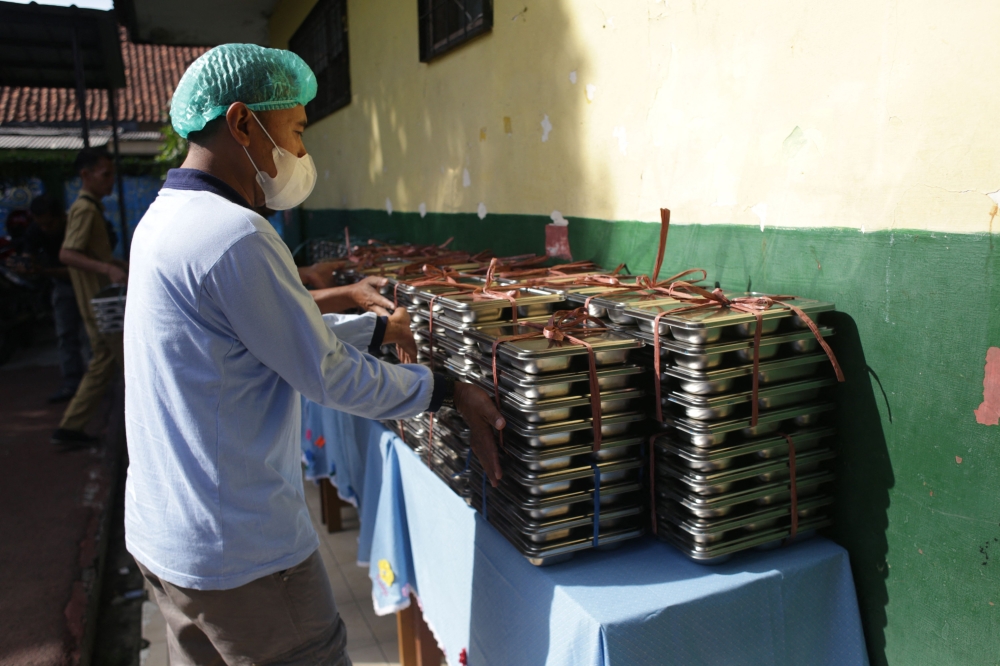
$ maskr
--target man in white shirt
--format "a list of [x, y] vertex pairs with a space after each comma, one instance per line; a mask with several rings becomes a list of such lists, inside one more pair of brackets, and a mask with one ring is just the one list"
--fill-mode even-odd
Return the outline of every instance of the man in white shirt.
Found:
[[172, 664], [348, 664], [345, 628], [337, 613], [304, 499], [299, 455], [300, 393], [320, 404], [370, 418], [405, 418], [452, 402], [470, 424], [473, 449], [494, 485], [501, 475], [492, 429], [504, 427], [503, 419], [485, 392], [415, 365], [388, 365], [365, 353], [385, 343], [407, 343], [410, 332], [403, 308], [386, 317], [323, 315], [304, 287], [288, 249], [256, 208], [286, 209], [302, 203], [315, 184], [315, 170], [301, 140], [306, 121], [304, 106], [316, 93], [315, 77], [302, 60], [290, 52], [245, 45], [224, 45], [208, 51], [191, 65], [176, 90], [170, 112], [175, 129], [191, 143], [183, 168], [173, 170], [133, 236], [125, 328], [126, 422], [130, 461], [126, 490], [126, 544], [150, 582], [167, 621]]

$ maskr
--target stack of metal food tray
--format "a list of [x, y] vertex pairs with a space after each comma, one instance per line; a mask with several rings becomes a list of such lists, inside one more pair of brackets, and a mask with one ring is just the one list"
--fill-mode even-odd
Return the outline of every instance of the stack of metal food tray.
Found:
[[470, 462], [469, 502], [526, 557], [537, 566], [562, 561], [578, 551], [598, 547], [609, 547], [642, 534], [646, 526], [642, 481], [645, 462], [647, 397], [650, 378], [647, 369], [633, 362], [641, 343], [630, 337], [602, 331], [579, 336], [593, 346], [600, 397], [601, 447], [594, 451], [594, 420], [587, 348], [568, 340], [557, 342], [540, 336], [540, 329], [521, 321], [466, 329], [465, 336], [473, 343], [463, 377], [494, 395], [493, 344], [497, 339], [533, 333], [537, 336], [505, 341], [498, 345], [496, 363], [501, 411], [506, 421], [500, 455], [503, 478], [496, 489], [487, 482], [477, 459]]
[[[656, 534], [697, 562], [718, 563], [743, 550], [778, 545], [793, 535], [799, 539], [830, 523], [834, 430], [826, 424], [834, 406], [830, 388], [836, 383], [830, 362], [804, 320], [786, 308], [776, 307], [763, 311], [756, 396], [753, 392], [755, 315], [713, 307], [693, 310], [686, 303], [665, 301], [630, 304], [621, 313], [633, 321], [635, 337], [648, 345], [647, 356], [652, 350], [654, 320], [662, 312], [659, 324], [662, 431], [653, 439], [652, 493]], [[835, 333], [822, 324], [822, 314], [833, 309], [833, 304], [803, 299], [790, 301], [817, 322], [824, 338]], [[752, 421], [754, 399], [758, 410], [756, 425]], [[790, 457], [794, 452], [794, 485]]]
[[459, 414], [453, 409], [443, 407], [434, 414], [424, 413], [412, 418], [397, 421], [398, 432], [405, 443], [417, 453], [427, 466], [458, 494], [464, 497], [468, 496], [468, 487], [470, 452], [468, 426]]

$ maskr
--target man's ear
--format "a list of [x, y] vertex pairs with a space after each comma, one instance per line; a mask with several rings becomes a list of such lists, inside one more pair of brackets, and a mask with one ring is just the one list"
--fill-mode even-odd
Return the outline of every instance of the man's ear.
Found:
[[249, 132], [249, 123], [252, 121], [251, 112], [245, 104], [241, 102], [234, 102], [228, 109], [226, 113], [226, 122], [230, 134], [238, 144], [245, 147], [249, 147], [250, 143]]

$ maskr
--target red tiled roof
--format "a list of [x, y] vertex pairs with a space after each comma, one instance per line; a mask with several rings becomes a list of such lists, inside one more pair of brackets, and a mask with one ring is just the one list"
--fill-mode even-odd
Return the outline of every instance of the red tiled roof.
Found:
[[[128, 41], [125, 29], [121, 27], [122, 51], [127, 87], [116, 91], [119, 122], [160, 123], [166, 122], [169, 103], [175, 87], [187, 66], [209, 48], [137, 44]], [[79, 122], [80, 116], [74, 89], [9, 87], [0, 87], [0, 123], [66, 123]], [[87, 90], [88, 117], [92, 123], [110, 123], [107, 94], [104, 90]]]

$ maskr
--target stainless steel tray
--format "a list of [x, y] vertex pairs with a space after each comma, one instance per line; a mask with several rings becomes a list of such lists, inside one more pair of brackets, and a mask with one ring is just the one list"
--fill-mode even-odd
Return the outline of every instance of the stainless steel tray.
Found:
[[[504, 432], [506, 437], [508, 432], [517, 437], [528, 446], [539, 448], [558, 446], [591, 439], [593, 428], [592, 419], [588, 418], [545, 424], [537, 424], [525, 423], [512, 414], [505, 413], [506, 426]], [[602, 417], [601, 422], [602, 438], [620, 437], [637, 430], [642, 422], [646, 420], [646, 414], [642, 412], [630, 412]]]
[[[476, 489], [480, 494], [485, 491], [492, 498], [496, 495], [502, 496], [507, 503], [525, 515], [537, 519], [567, 514], [592, 506], [594, 502], [594, 489], [593, 485], [573, 489], [564, 493], [545, 495], [528, 494], [520, 485], [502, 479], [496, 489], [488, 484], [483, 488], [482, 469], [478, 460], [473, 456], [470, 461], [470, 483], [476, 484]], [[601, 509], [644, 502], [645, 493], [641, 493], [643, 486], [636, 480], [628, 480], [622, 483], [601, 483], [600, 503]]]
[[566, 469], [572, 465], [595, 459], [603, 462], [636, 457], [645, 439], [641, 437], [626, 437], [602, 441], [600, 452], [592, 452], [592, 442], [544, 449], [536, 449], [521, 446], [515, 441], [506, 442], [503, 453], [506, 459], [513, 459], [518, 464], [531, 471], [544, 472]]
[[[687, 418], [702, 421], [714, 421], [730, 417], [743, 405], [751, 403], [753, 399], [752, 391], [709, 396], [685, 393], [680, 391], [673, 391], [662, 397], [663, 405], [674, 404]], [[761, 410], [770, 410], [815, 400], [823, 388], [834, 385], [837, 381], [832, 378], [818, 378], [763, 387], [757, 391], [757, 404]]]
[[[568, 340], [556, 341], [540, 337], [506, 341], [498, 346], [497, 355], [504, 363], [531, 375], [570, 371], [578, 359], [582, 362], [582, 369], [586, 369], [588, 351], [586, 347]], [[598, 367], [624, 364], [632, 351], [640, 346], [640, 342], [630, 337], [611, 332], [601, 332], [574, 337], [585, 340], [594, 350], [595, 362]], [[487, 358], [492, 358], [492, 345], [495, 340], [507, 336], [538, 332], [538, 329], [522, 325], [509, 324], [482, 328], [468, 333], [476, 340], [482, 354]]]
[[[752, 363], [728, 368], [698, 371], [674, 365], [668, 365], [661, 374], [661, 380], [676, 386], [686, 393], [698, 395], [713, 395], [729, 392], [752, 380], [753, 367]], [[818, 366], [829, 362], [825, 354], [809, 354], [762, 362], [758, 365], [758, 382], [762, 386], [818, 375]]]
[[[548, 424], [566, 421], [575, 418], [590, 417], [593, 413], [589, 394], [581, 396], [568, 396], [531, 402], [520, 402], [515, 393], [501, 393], [501, 411], [505, 413], [510, 412], [516, 414], [519, 419], [530, 424]], [[602, 418], [637, 408], [638, 402], [647, 395], [643, 389], [629, 388], [616, 391], [603, 392], [599, 395]], [[491, 393], [493, 387], [480, 380], [480, 386]]]
[[[697, 544], [688, 539], [675, 527], [668, 523], [659, 525], [658, 536], [678, 549], [687, 557], [701, 564], [721, 564], [731, 559], [736, 553], [756, 549], [761, 550], [779, 546], [790, 535], [790, 528], [784, 527], [755, 533], [736, 539], [710, 544]], [[804, 540], [815, 534], [816, 530], [829, 526], [833, 521], [824, 515], [799, 522], [799, 530], [795, 542]]]
[[[665, 313], [660, 320], [660, 333], [664, 336], [668, 331], [676, 340], [690, 344], [704, 345], [726, 337], [749, 337], [754, 335], [756, 328], [756, 315], [730, 309], [708, 308], [671, 314], [675, 310], [682, 310], [691, 306], [687, 303], [672, 300], [671, 302], [640, 304], [624, 309], [623, 316], [632, 318], [640, 329], [652, 333], [654, 320], [658, 314]], [[780, 323], [786, 323], [793, 328], [805, 329], [808, 325], [794, 312], [778, 305], [772, 305], [769, 309], [761, 312], [762, 324], [762, 334], [767, 335], [777, 330]], [[820, 313], [834, 310], [834, 304], [811, 299], [797, 298], [784, 301], [795, 306], [814, 319]], [[763, 296], [765, 294], [725, 292], [728, 298]]]
[[[498, 321], [502, 319], [504, 311], [511, 308], [510, 301], [503, 299], [474, 300], [473, 294], [459, 294], [448, 296], [441, 296], [434, 301], [434, 313], [448, 313], [451, 318], [466, 322], [483, 322]], [[508, 287], [498, 286], [496, 291], [518, 291], [516, 298], [518, 316], [528, 317], [551, 313], [555, 304], [564, 301], [563, 295], [550, 293], [540, 289], [521, 287]]]
[[[788, 444], [783, 436], [766, 437], [728, 447], [700, 448], [674, 440], [669, 435], [659, 435], [653, 444], [657, 447], [657, 456], [676, 457], [676, 464], [684, 466], [692, 470], [705, 473], [729, 469], [741, 463], [752, 464], [760, 460], [786, 456], [788, 452]], [[818, 446], [821, 441], [835, 434], [835, 428], [816, 428], [796, 430], [789, 433], [792, 438], [797, 451], [804, 451]]]
[[[669, 338], [661, 338], [661, 349], [668, 352], [670, 361], [677, 366], [693, 370], [702, 370], [744, 364], [753, 360], [753, 338], [734, 341], [722, 342], [701, 346], [684, 344]], [[792, 354], [803, 354], [815, 351], [819, 346], [812, 332], [808, 330], [763, 337], [760, 342], [759, 357], [762, 361], [776, 356], [782, 351]], [[824, 338], [832, 337], [834, 330], [828, 327], [820, 327], [819, 331]], [[640, 340], [652, 344], [652, 335], [640, 332], [635, 335]]]
[[[483, 323], [469, 323], [454, 319], [443, 314], [434, 318], [435, 335], [440, 326], [444, 335], [454, 339], [462, 345], [476, 345], [476, 339], [469, 335], [469, 331], [487, 326], [495, 326], [497, 322]], [[550, 314], [531, 317], [519, 317], [519, 323], [539, 323], [544, 324], [550, 319]]]
[[[669, 510], [658, 510], [657, 515], [658, 523], [670, 523], [694, 543], [703, 544], [712, 544], [728, 539], [741, 538], [751, 534], [782, 527], [785, 522], [790, 523], [791, 503], [785, 503], [764, 508], [752, 507], [750, 511], [714, 519], [705, 519], [694, 517]], [[823, 495], [815, 497], [809, 497], [798, 503], [797, 510], [800, 521], [814, 518], [833, 503], [832, 496]]]
[[[764, 506], [778, 504], [790, 498], [790, 482], [786, 479], [772, 482], [758, 484], [753, 487], [716, 495], [701, 495], [688, 492], [679, 485], [665, 483], [661, 480], [657, 484], [656, 494], [658, 498], [671, 500], [685, 509], [693, 515], [702, 518], [714, 518], [730, 515], [740, 507], [751, 505]], [[809, 474], [804, 474], [796, 478], [797, 496], [804, 497], [818, 493], [824, 485], [834, 481], [834, 474], [826, 469]]]
[[597, 295], [591, 300], [588, 309], [588, 313], [602, 318], [606, 318], [617, 324], [628, 326], [636, 326], [634, 318], [626, 313], [631, 306], [639, 304], [645, 305], [676, 303], [675, 299], [665, 297], [657, 292], [647, 291], [626, 293], [621, 291], [617, 292], [613, 291], [605, 296]]
[[[523, 490], [533, 495], [550, 495], [564, 493], [573, 488], [590, 487], [594, 485], [594, 468], [589, 464], [552, 471], [534, 471], [515, 465], [504, 467], [504, 477], [510, 476], [510, 481], [518, 484]], [[623, 460], [614, 460], [606, 462], [596, 463], [601, 472], [601, 485], [621, 483], [630, 480], [636, 480], [643, 462], [635, 458]]]
[[[687, 491], [700, 495], [718, 495], [743, 487], [749, 487], [760, 482], [778, 481], [789, 477], [789, 459], [787, 455], [782, 458], [759, 461], [754, 464], [717, 472], [699, 472], [678, 467], [665, 460], [657, 460], [656, 475], [663, 478], [670, 477], [683, 486]], [[836, 456], [831, 449], [825, 447], [797, 452], [796, 459], [796, 468], [797, 474], [807, 475], [816, 472], [821, 463], [831, 460]]]
[[[591, 537], [573, 537], [553, 543], [539, 544], [529, 542], [519, 535], [502, 516], [491, 514], [487, 519], [533, 566], [547, 566], [567, 561], [578, 552], [595, 548]], [[637, 525], [600, 531], [597, 551], [615, 548], [625, 541], [642, 536], [645, 531], [640, 520]]]
[[732, 437], [738, 439], [742, 438], [748, 440], [767, 435], [772, 435], [782, 430], [790, 432], [795, 429], [818, 424], [824, 414], [835, 409], [835, 403], [820, 401], [759, 414], [757, 426], [750, 426], [751, 416], [720, 422], [704, 422], [671, 415], [664, 415], [664, 424], [672, 428], [673, 437], [700, 448], [719, 446]]
[[[490, 499], [487, 503], [488, 520], [494, 516], [488, 514], [499, 514], [520, 538], [539, 544], [563, 542], [572, 537], [576, 538], [589, 536], [592, 540], [594, 516], [592, 512], [571, 514], [540, 519], [534, 519], [527, 517], [512, 509], [501, 501]], [[602, 510], [598, 518], [598, 533], [620, 528], [623, 523], [628, 522], [634, 525], [643, 511], [641, 504]], [[472, 489], [470, 493], [471, 505], [478, 511], [482, 512], [482, 497]], [[625, 521], [630, 518], [634, 520]]]
[[[584, 372], [532, 375], [502, 363], [498, 360], [500, 384], [502, 388], [517, 396], [521, 402], [532, 402], [574, 394], [589, 393], [589, 372]], [[627, 388], [636, 385], [647, 371], [645, 367], [637, 365], [626, 365], [617, 367], [608, 367], [597, 371], [598, 384], [602, 392]], [[478, 374], [492, 386], [492, 366], [490, 360], [477, 355]]]

